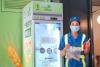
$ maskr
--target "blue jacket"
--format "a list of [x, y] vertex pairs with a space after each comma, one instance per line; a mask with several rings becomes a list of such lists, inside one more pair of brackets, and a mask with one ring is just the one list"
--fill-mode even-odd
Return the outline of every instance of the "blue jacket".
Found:
[[[68, 42], [70, 46], [81, 47], [82, 35], [81, 31], [80, 33], [79, 31], [78, 35], [76, 39], [74, 38], [73, 37], [70, 31], [68, 34]], [[80, 62], [73, 59], [70, 59], [68, 63], [68, 67], [83, 67], [82, 62], [81, 60]], [[59, 50], [63, 50], [65, 46], [65, 41], [64, 36], [63, 36], [60, 41]], [[86, 37], [83, 43], [87, 41], [88, 41], [88, 37]]]

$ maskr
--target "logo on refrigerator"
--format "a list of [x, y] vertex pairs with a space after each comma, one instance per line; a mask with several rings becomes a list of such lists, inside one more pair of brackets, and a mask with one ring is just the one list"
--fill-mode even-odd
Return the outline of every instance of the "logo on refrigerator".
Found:
[[52, 11], [51, 5], [49, 4], [45, 4], [43, 5], [42, 3], [42, 5], [38, 3], [35, 5], [36, 10], [38, 11], [42, 10], [40, 11]]
[[50, 48], [48, 48], [47, 51], [48, 54], [51, 54], [52, 53], [52, 49]]
[[41, 54], [45, 53], [45, 49], [44, 48], [40, 48], [40, 53], [43, 53]]
[[25, 61], [28, 65], [29, 64], [31, 59], [32, 53], [32, 41], [30, 40], [26, 40], [25, 43], [25, 49], [24, 47], [25, 51]]

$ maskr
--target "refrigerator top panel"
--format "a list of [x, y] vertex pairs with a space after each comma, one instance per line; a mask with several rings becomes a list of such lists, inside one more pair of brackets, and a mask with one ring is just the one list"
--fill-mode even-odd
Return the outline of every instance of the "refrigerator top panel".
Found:
[[34, 1], [33, 2], [33, 10], [34, 14], [43, 14], [56, 15], [62, 15], [63, 11], [63, 7], [62, 3], [60, 3], [48, 2]]
[[24, 22], [29, 21], [33, 19], [34, 20], [61, 20], [62, 22], [63, 18], [63, 7], [62, 3], [46, 2], [36, 1], [32, 1], [24, 7], [22, 11], [23, 15], [23, 21], [26, 21]]
[[33, 19], [36, 20], [63, 20], [63, 8], [62, 3], [46, 2], [34, 1], [33, 2]]

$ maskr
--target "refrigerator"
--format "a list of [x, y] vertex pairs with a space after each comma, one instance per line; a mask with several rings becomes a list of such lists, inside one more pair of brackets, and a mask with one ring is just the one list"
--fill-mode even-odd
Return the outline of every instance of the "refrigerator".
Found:
[[60, 51], [58, 49], [60, 43], [60, 39], [63, 33], [63, 8], [62, 3], [45, 2], [35, 1], [33, 1], [31, 2], [24, 7], [22, 12], [23, 14], [23, 25], [22, 23], [23, 27], [23, 66], [26, 67], [62, 67], [62, 59], [60, 55]]

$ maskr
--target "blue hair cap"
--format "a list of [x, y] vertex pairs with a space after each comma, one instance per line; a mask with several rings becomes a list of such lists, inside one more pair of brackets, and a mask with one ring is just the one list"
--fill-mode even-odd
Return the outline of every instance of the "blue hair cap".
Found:
[[70, 23], [74, 21], [76, 21], [80, 23], [80, 18], [76, 16], [74, 16], [70, 18]]

